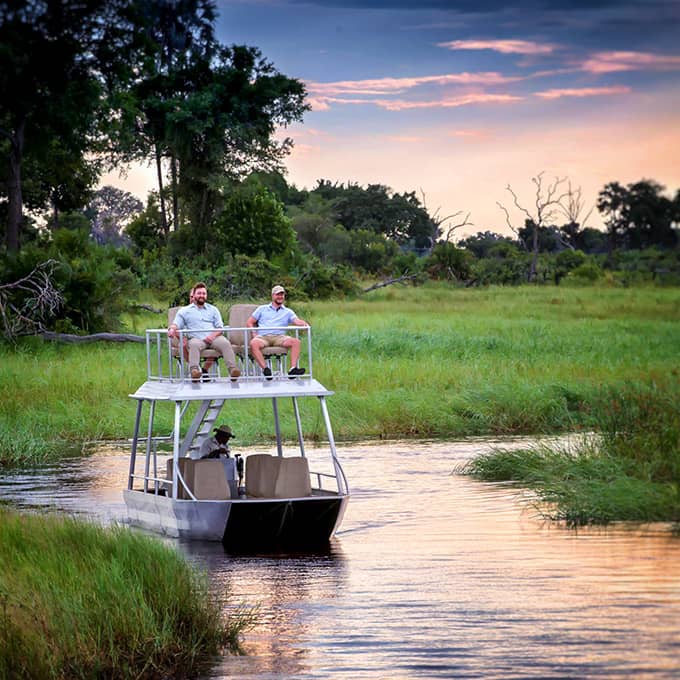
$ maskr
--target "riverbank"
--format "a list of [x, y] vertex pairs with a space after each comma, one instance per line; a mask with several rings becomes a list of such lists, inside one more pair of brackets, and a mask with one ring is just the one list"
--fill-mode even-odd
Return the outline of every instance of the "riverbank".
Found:
[[457, 471], [485, 481], [510, 481], [534, 491], [538, 500], [533, 504], [541, 516], [575, 526], [590, 524], [607, 524], [614, 521], [653, 522], [680, 522], [680, 379], [672, 375], [661, 382], [644, 385], [627, 385], [620, 389], [611, 390], [595, 412], [597, 435], [583, 438], [573, 447], [536, 446], [521, 450], [498, 449], [484, 454], [462, 466]]
[[0, 678], [128, 678], [187, 677], [207, 668], [221, 650], [237, 650], [239, 634], [248, 623], [248, 617], [223, 619], [223, 613], [209, 599], [206, 576], [194, 571], [176, 550], [154, 539], [123, 528], [104, 528], [68, 518], [15, 513], [0, 509], [0, 619]]
[[[680, 289], [513, 288], [459, 289], [437, 283], [417, 288], [391, 288], [375, 291], [358, 300], [289, 304], [313, 325], [316, 377], [336, 393], [330, 402], [336, 438], [341, 441], [374, 438], [434, 437], [447, 438], [486, 435], [544, 434], [595, 428], [595, 409], [604, 390], [632, 382], [643, 383], [671, 373], [679, 365]], [[26, 339], [17, 347], [0, 346], [0, 389], [13, 397], [0, 402], [0, 465], [29, 465], [81, 449], [83, 441], [125, 438], [131, 430], [135, 407], [129, 396], [145, 378], [144, 345], [103, 343], [76, 346]], [[237, 432], [240, 446], [272, 440], [266, 413], [235, 404], [226, 417]], [[148, 327], [165, 327], [166, 315], [145, 312], [129, 318], [126, 331], [140, 334]], [[322, 436], [323, 425], [314, 420], [305, 435], [311, 442]], [[295, 437], [295, 421], [283, 413], [283, 436]], [[166, 432], [172, 428], [172, 412], [158, 416], [159, 430]]]

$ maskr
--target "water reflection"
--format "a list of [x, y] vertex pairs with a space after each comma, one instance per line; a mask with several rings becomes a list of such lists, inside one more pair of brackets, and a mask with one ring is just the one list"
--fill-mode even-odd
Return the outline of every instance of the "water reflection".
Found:
[[[340, 533], [325, 554], [230, 556], [216, 544], [172, 542], [199, 566], [208, 569], [213, 596], [228, 610], [244, 605], [258, 608], [257, 624], [244, 638], [245, 657], [227, 657], [210, 672], [210, 679], [233, 678], [499, 678], [671, 678], [680, 677], [680, 539], [656, 527], [567, 530], [539, 520], [523, 492], [509, 486], [482, 484], [451, 473], [457, 464], [489, 447], [489, 441], [450, 442], [410, 442], [342, 447], [341, 454], [353, 494]], [[107, 522], [125, 521], [121, 493], [127, 470], [126, 454], [113, 450], [0, 480], [2, 496], [20, 507], [51, 507]]]

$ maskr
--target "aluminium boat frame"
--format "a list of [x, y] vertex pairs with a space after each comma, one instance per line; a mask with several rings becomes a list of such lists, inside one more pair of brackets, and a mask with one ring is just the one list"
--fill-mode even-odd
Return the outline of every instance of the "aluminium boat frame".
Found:
[[[136, 402], [136, 415], [132, 439], [127, 487], [123, 493], [130, 524], [172, 537], [222, 542], [229, 551], [270, 550], [320, 548], [327, 544], [341, 523], [349, 498], [349, 486], [337, 455], [326, 399], [333, 394], [312, 376], [311, 327], [291, 327], [286, 330], [297, 335], [306, 334], [309, 372], [290, 380], [286, 370], [286, 356], [276, 355], [268, 358], [268, 365], [275, 368], [271, 380], [266, 378], [247, 352], [238, 359], [243, 373], [237, 381], [221, 376], [218, 367], [205, 379], [196, 382], [190, 377], [182, 354], [175, 351], [165, 329], [146, 330], [147, 379], [131, 396]], [[223, 491], [214, 493], [215, 471], [221, 476], [221, 466], [215, 467], [215, 461], [196, 461], [196, 479], [192, 484], [186, 459], [213, 430], [219, 417], [231, 422], [227, 407], [237, 401], [262, 401], [270, 402], [277, 454], [265, 458], [266, 469], [260, 469], [245, 456], [245, 486], [228, 479], [229, 466], [224, 465], [226, 484], [217, 484]], [[325, 428], [327, 449], [320, 463], [319, 447], [315, 446], [312, 457], [304, 445], [299, 400], [317, 400]], [[293, 453], [283, 442], [280, 423], [280, 405], [287, 400], [291, 402], [297, 433], [297, 444]], [[167, 437], [155, 435], [157, 414], [162, 407], [173, 409], [173, 430]], [[276, 475], [277, 465], [284, 466], [283, 459], [293, 463], [295, 480], [292, 484], [281, 483], [282, 471], [277, 480], [266, 476]], [[198, 488], [198, 470], [200, 466], [211, 490], [207, 495]], [[243, 332], [246, 340], [251, 329], [224, 328], [225, 336], [228, 330]], [[320, 469], [309, 468], [311, 458]], [[169, 454], [167, 460], [160, 461], [160, 456]]]

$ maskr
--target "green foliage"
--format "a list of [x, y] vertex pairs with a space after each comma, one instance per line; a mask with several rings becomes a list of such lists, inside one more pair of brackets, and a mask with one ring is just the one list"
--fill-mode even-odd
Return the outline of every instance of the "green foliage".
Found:
[[428, 257], [426, 266], [430, 276], [434, 279], [454, 281], [466, 281], [470, 279], [472, 272], [474, 257], [470, 252], [464, 249], [456, 247], [454, 244], [447, 241], [441, 241], [436, 244]]
[[474, 266], [472, 276], [479, 285], [519, 285], [527, 281], [529, 266], [529, 253], [521, 252], [517, 246], [509, 243], [500, 243], [491, 247], [488, 251], [488, 257], [477, 261]]
[[0, 677], [21, 679], [102, 678], [147, 678], [194, 675], [206, 669], [211, 659], [226, 646], [237, 648], [239, 632], [248, 624], [248, 618], [237, 615], [223, 622], [217, 607], [211, 603], [205, 576], [195, 574], [176, 550], [156, 540], [122, 528], [108, 529], [70, 519], [0, 512]]
[[598, 435], [581, 438], [573, 447], [541, 445], [521, 450], [498, 449], [479, 457], [462, 467], [460, 471], [488, 481], [516, 481], [534, 490], [541, 500], [540, 512], [550, 518], [563, 520], [572, 525], [610, 522], [616, 520], [655, 521], [680, 521], [680, 382], [675, 374], [658, 381], [629, 383], [606, 386], [589, 406]]
[[661, 194], [666, 188], [653, 180], [642, 180], [623, 187], [619, 182], [608, 183], [598, 195], [597, 206], [606, 223], [611, 245], [615, 248], [642, 249], [652, 246], [673, 247], [678, 244], [678, 234], [672, 226], [680, 220], [680, 201], [669, 199]]
[[19, 255], [5, 260], [3, 268], [3, 278], [5, 282], [15, 281], [29, 273], [37, 264], [51, 258], [59, 263], [54, 272], [54, 284], [64, 297], [63, 306], [47, 327], [62, 332], [95, 332], [116, 330], [120, 325], [120, 315], [126, 309], [129, 297], [136, 289], [136, 280], [130, 269], [132, 262], [129, 252], [111, 247], [98, 246], [91, 241], [86, 230], [58, 229], [50, 242], [30, 244], [24, 247]]
[[289, 252], [294, 246], [295, 235], [288, 218], [284, 215], [283, 206], [268, 190], [261, 186], [247, 184], [233, 187], [229, 192], [221, 212], [210, 228], [209, 243], [201, 244], [202, 250], [209, 259], [213, 257], [219, 262], [225, 253], [253, 256], [261, 254], [268, 257]]
[[565, 279], [568, 283], [572, 283], [584, 285], [593, 284], [601, 278], [603, 273], [602, 270], [596, 262], [591, 260], [577, 266], [570, 271]]
[[559, 285], [560, 281], [573, 270], [585, 264], [588, 258], [582, 251], [567, 249], [558, 253], [554, 257], [554, 268], [553, 279], [556, 285]]

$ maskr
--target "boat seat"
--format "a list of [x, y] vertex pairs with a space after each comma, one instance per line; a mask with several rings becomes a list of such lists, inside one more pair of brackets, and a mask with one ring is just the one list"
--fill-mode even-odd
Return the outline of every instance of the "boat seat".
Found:
[[[195, 460], [188, 458], [180, 458], [178, 462], [181, 473], [188, 487], [197, 499], [204, 500], [224, 500], [238, 497], [237, 486], [235, 479], [236, 471], [234, 458], [223, 459], [207, 459]], [[173, 461], [170, 457], [167, 461], [166, 479], [173, 480]], [[184, 487], [180, 484], [177, 498], [182, 499], [191, 499]]]
[[307, 458], [299, 456], [293, 457], [287, 457], [273, 456], [269, 454], [252, 454], [246, 458], [245, 472], [246, 492], [246, 497], [265, 498], [288, 498], [305, 497], [311, 495], [311, 485]]
[[[171, 338], [170, 340], [172, 356], [176, 358], [179, 364], [181, 362], [180, 350], [178, 338]], [[201, 361], [210, 357], [218, 359], [222, 356], [219, 352], [213, 349], [205, 349], [200, 352]], [[168, 327], [173, 323], [180, 306], [176, 306], [168, 309]], [[185, 365], [188, 369], [188, 355], [185, 355], [184, 360]], [[215, 362], [215, 366], [218, 366], [219, 362]]]
[[[234, 329], [244, 329], [248, 319], [257, 308], [257, 304], [235, 304], [230, 307], [229, 312], [228, 326], [229, 326], [228, 338], [236, 355], [240, 358], [246, 368], [251, 360], [249, 354], [249, 348], [250, 332], [246, 330], [231, 330]], [[263, 356], [270, 364], [273, 358], [279, 362], [279, 370], [285, 372], [288, 349], [280, 347], [267, 347], [263, 349]]]
[[246, 457], [245, 468], [245, 474], [246, 496], [258, 498], [273, 498], [278, 474], [278, 458], [268, 454], [252, 454]]
[[274, 498], [290, 498], [310, 496], [312, 492], [309, 471], [308, 458], [297, 455], [296, 457], [279, 457], [279, 469], [274, 492]]

